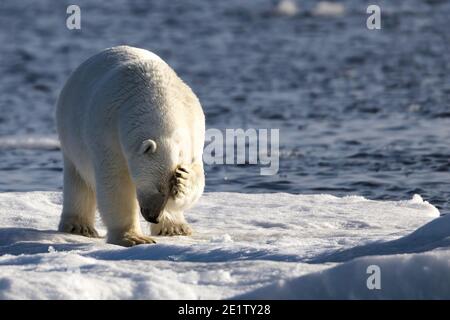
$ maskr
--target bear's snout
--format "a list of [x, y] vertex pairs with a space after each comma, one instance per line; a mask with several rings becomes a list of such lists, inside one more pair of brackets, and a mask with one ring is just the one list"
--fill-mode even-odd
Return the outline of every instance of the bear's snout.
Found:
[[145, 220], [151, 223], [158, 224], [158, 219], [161, 214], [162, 213], [167, 202], [167, 197], [163, 194], [159, 193], [147, 197], [145, 203], [141, 203], [141, 213]]

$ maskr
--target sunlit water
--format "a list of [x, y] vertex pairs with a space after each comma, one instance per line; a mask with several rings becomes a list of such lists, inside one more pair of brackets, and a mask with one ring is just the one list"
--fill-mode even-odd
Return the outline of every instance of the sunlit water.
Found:
[[0, 1], [0, 187], [0, 191], [53, 190], [62, 188], [62, 162], [55, 136], [54, 107], [58, 92], [71, 71], [86, 58], [104, 48], [120, 44], [127, 44], [152, 50], [168, 62], [198, 95], [205, 110], [208, 128], [280, 128], [280, 170], [275, 176], [259, 176], [259, 166], [207, 165], [207, 191], [320, 193], [340, 195], [356, 194], [375, 199], [404, 199], [418, 193], [446, 213], [450, 191], [450, 63], [449, 2], [434, 0], [370, 1], [382, 7], [382, 30], [370, 31], [366, 28], [366, 4], [361, 1], [341, 1], [346, 11], [341, 15], [318, 16], [313, 14], [316, 1], [298, 1], [298, 14], [275, 14], [276, 1], [164, 1], [109, 1], [103, 4], [77, 0], [82, 10], [82, 31], [69, 31], [65, 26], [67, 1]]

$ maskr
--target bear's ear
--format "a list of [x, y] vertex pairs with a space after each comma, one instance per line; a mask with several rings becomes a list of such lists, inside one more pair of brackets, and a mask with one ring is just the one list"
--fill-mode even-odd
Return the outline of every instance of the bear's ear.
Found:
[[157, 145], [155, 141], [151, 139], [150, 139], [143, 141], [140, 147], [140, 148], [139, 152], [142, 154], [149, 153], [153, 153], [156, 151]]

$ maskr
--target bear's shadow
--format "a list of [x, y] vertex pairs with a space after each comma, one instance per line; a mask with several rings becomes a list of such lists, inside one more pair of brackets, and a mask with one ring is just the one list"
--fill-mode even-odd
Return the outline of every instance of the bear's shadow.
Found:
[[31, 228], [18, 228], [12, 227], [10, 228], [0, 228], [0, 256], [7, 254], [11, 255], [32, 254], [47, 253], [53, 250], [58, 251], [70, 251], [84, 248], [88, 245], [92, 245], [92, 242], [86, 241], [86, 238], [65, 234], [52, 230], [39, 230]]
[[88, 250], [87, 256], [103, 260], [159, 260], [205, 262], [216, 262], [246, 260], [263, 260], [312, 263], [343, 262], [364, 256], [383, 255], [388, 255], [425, 252], [437, 249], [446, 249], [450, 247], [450, 214], [433, 220], [408, 235], [392, 241], [370, 243], [342, 250], [326, 251], [313, 258], [307, 258], [294, 254], [283, 254], [268, 250], [245, 247], [239, 248], [226, 246], [222, 247], [196, 246], [179, 244], [179, 245], [159, 243], [155, 245], [147, 245], [125, 248], [115, 246], [109, 247], [104, 247], [104, 239], [94, 239], [58, 232], [54, 230], [39, 230], [31, 228], [0, 228], [0, 255], [42, 254], [54, 251], [63, 252], [96, 248], [94, 251]]

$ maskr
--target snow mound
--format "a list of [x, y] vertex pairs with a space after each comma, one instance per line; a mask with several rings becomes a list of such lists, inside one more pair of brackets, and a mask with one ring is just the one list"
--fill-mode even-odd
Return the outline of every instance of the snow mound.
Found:
[[[124, 248], [104, 243], [104, 239], [93, 239], [56, 232], [62, 201], [60, 192], [28, 192], [24, 193], [0, 193], [0, 299], [218, 299], [238, 297], [297, 298], [332, 298], [447, 297], [448, 288], [440, 278], [449, 275], [450, 216], [439, 217], [439, 210], [418, 196], [406, 201], [374, 201], [355, 196], [340, 198], [328, 195], [206, 193], [197, 206], [186, 214], [195, 232], [192, 237], [156, 237], [158, 244]], [[365, 282], [368, 276], [365, 271], [368, 264], [380, 264], [382, 275], [382, 289], [379, 293], [366, 292]], [[105, 228], [97, 218], [97, 229], [105, 235]], [[338, 288], [345, 281], [344, 277], [355, 286]], [[142, 221], [143, 230], [148, 230], [146, 223]]]
[[[450, 268], [450, 251], [435, 252], [410, 255], [399, 255], [380, 257], [360, 258], [323, 271], [288, 280], [281, 280], [276, 283], [236, 297], [242, 299], [450, 299], [450, 284], [448, 280]], [[378, 289], [367, 285], [368, 277], [374, 273], [369, 266], [375, 266], [379, 268], [380, 280], [380, 285]]]

